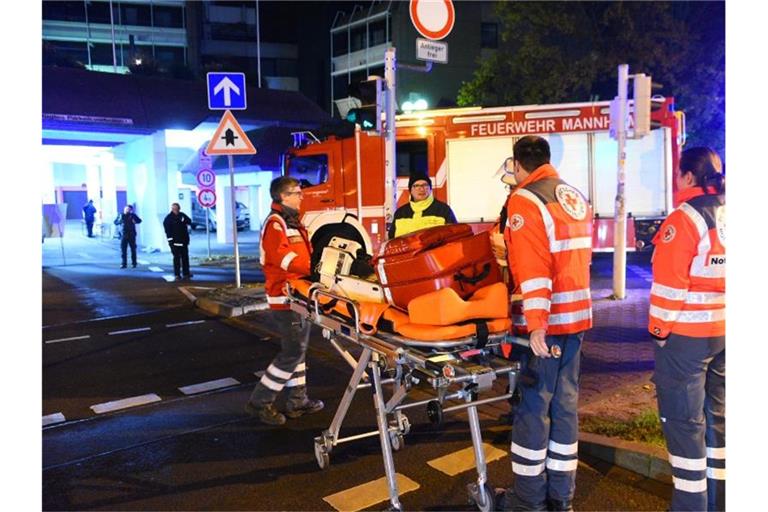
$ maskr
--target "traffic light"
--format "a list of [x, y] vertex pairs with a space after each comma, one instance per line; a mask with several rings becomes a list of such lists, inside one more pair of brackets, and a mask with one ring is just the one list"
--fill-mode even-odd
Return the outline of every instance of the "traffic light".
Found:
[[631, 112], [634, 130], [633, 138], [638, 139], [643, 137], [649, 133], [651, 128], [651, 97], [652, 81], [650, 76], [641, 73], [634, 75], [634, 90], [633, 94], [634, 104], [634, 108]]
[[346, 119], [351, 122], [359, 124], [364, 131], [381, 131], [381, 116], [383, 107], [382, 78], [374, 77], [361, 82], [350, 90], [350, 95], [358, 98], [361, 103], [361, 107], [350, 109], [347, 114]]

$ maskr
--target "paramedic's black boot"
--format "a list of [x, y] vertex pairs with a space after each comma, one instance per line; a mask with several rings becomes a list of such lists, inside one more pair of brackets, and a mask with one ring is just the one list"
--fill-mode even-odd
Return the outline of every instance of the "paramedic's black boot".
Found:
[[495, 510], [500, 511], [513, 511], [517, 512], [536, 511], [546, 511], [547, 508], [545, 503], [534, 504], [524, 501], [515, 494], [512, 488], [507, 489], [497, 488], [495, 491]]
[[285, 415], [289, 418], [297, 418], [303, 415], [318, 412], [324, 408], [324, 403], [320, 400], [311, 399], [307, 397], [305, 386], [300, 386], [291, 388], [285, 408]]
[[572, 500], [557, 500], [550, 498], [547, 501], [548, 509], [549, 511], [564, 512], [573, 512]]
[[283, 425], [286, 421], [286, 416], [276, 410], [273, 404], [268, 404], [261, 406], [257, 406], [248, 401], [244, 408], [245, 412], [265, 424], [272, 425]]

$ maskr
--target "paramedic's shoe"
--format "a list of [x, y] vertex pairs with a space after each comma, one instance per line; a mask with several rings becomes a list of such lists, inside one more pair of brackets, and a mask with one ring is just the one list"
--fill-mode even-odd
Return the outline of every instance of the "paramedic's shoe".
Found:
[[324, 407], [324, 403], [320, 400], [306, 398], [300, 405], [296, 405], [289, 401], [286, 404], [285, 416], [289, 418], [297, 418], [306, 414], [310, 414], [321, 411]]
[[272, 425], [283, 425], [286, 421], [286, 416], [276, 410], [273, 404], [269, 404], [262, 406], [257, 406], [248, 401], [244, 408], [245, 412], [265, 424]]
[[548, 509], [549, 511], [566, 512], [573, 512], [572, 500], [564, 499], [566, 500], [557, 500], [550, 498], [547, 501]]
[[501, 488], [497, 488], [495, 491], [495, 510], [500, 511], [518, 511], [522, 512], [527, 511], [546, 511], [547, 507], [545, 503], [534, 504], [524, 501], [515, 494], [512, 488], [507, 489]]

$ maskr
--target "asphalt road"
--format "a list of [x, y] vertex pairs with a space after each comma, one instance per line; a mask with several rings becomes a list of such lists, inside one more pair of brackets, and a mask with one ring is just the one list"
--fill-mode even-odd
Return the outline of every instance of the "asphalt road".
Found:
[[[148, 270], [121, 271], [111, 264], [97, 262], [44, 270], [43, 308], [43, 414], [55, 422], [60, 414], [66, 419], [43, 428], [43, 510], [334, 510], [335, 499], [352, 500], [356, 487], [380, 479], [384, 474], [378, 439], [374, 437], [336, 446], [331, 454], [331, 466], [320, 471], [313, 455], [313, 439], [329, 426], [351, 370], [316, 332], [310, 348], [308, 378], [312, 395], [325, 401], [327, 407], [318, 414], [294, 420], [280, 428], [264, 426], [244, 414], [241, 409], [258, 377], [253, 373], [266, 367], [278, 349], [278, 341], [265, 333], [247, 332], [192, 308], [176, 286]], [[429, 461], [470, 448], [469, 428], [461, 415], [452, 417], [441, 429], [428, 423], [424, 409], [417, 408], [407, 411], [413, 427], [402, 450], [395, 454], [396, 471], [418, 486], [400, 497], [407, 510], [472, 510], [466, 499], [466, 485], [476, 478], [471, 460], [465, 470], [451, 476], [431, 466]], [[575, 504], [578, 510], [665, 510], [670, 492], [669, 487], [593, 460], [580, 461]], [[489, 463], [488, 473], [491, 484], [504, 487], [512, 482], [508, 451], [510, 426], [498, 420], [499, 407], [482, 409], [484, 441], [499, 451], [499, 458]], [[342, 429], [346, 436], [366, 432], [376, 427], [369, 390], [359, 392]], [[231, 278], [231, 271], [209, 273], [193, 268], [196, 285], [215, 285]], [[138, 397], [151, 397], [147, 404], [108, 412], [96, 412], [113, 402]], [[213, 382], [222, 387], [187, 394], [180, 388]], [[362, 507], [370, 510], [386, 508], [386, 501], [373, 501]]]

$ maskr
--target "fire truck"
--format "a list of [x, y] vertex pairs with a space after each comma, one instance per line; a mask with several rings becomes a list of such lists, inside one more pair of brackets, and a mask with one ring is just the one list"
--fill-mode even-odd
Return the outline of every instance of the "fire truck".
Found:
[[[496, 222], [510, 189], [500, 180], [500, 169], [506, 159], [511, 156], [514, 143], [523, 136], [536, 134], [548, 140], [551, 150], [551, 162], [565, 181], [579, 189], [588, 198], [594, 213], [593, 248], [597, 251], [612, 251], [618, 158], [616, 141], [610, 137], [610, 102], [581, 103], [484, 108], [478, 107], [426, 111], [396, 116], [396, 151], [397, 207], [408, 201], [407, 183], [410, 172], [426, 172], [432, 179], [434, 196], [450, 205], [459, 222], [471, 223], [476, 230], [488, 229]], [[359, 131], [354, 137], [329, 136], [321, 141], [311, 135], [294, 137], [294, 146], [283, 157], [283, 173], [301, 180], [304, 193], [302, 208], [303, 219], [315, 241], [335, 225], [336, 234], [340, 224], [355, 225], [371, 255], [387, 237], [384, 137]], [[684, 114], [674, 109], [674, 99], [655, 96], [651, 116], [653, 130], [642, 139], [628, 140], [626, 147], [626, 196], [628, 216], [627, 247], [639, 249], [648, 246], [659, 225], [673, 207], [673, 176], [685, 138]]]

